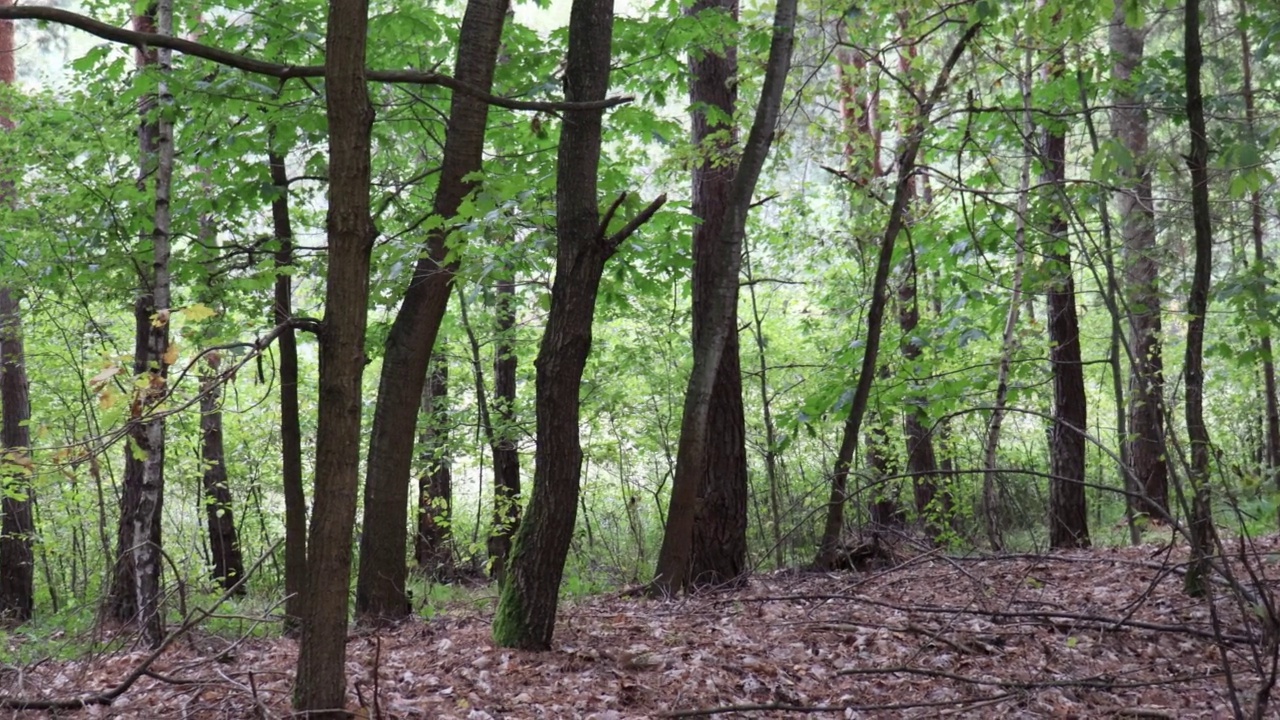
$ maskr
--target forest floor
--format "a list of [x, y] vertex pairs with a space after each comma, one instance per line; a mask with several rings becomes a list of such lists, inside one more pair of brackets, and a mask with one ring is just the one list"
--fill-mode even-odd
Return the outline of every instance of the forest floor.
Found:
[[[1188, 597], [1181, 590], [1185, 555], [1179, 548], [1148, 546], [1031, 555], [958, 558], [931, 551], [900, 558], [900, 565], [866, 573], [756, 575], [743, 588], [672, 601], [646, 600], [615, 594], [563, 603], [552, 652], [534, 653], [497, 649], [490, 640], [491, 604], [472, 604], [379, 632], [352, 631], [348, 647], [349, 710], [363, 718], [595, 718], [702, 717], [989, 718], [1231, 718], [1233, 693], [1244, 716], [1252, 716], [1256, 693], [1274, 682], [1275, 636], [1266, 647], [1257, 609], [1240, 606], [1218, 587], [1215, 604]], [[112, 704], [57, 714], [64, 718], [287, 718], [297, 644], [283, 639], [214, 637], [196, 630], [177, 643]], [[135, 651], [3, 671], [0, 693], [6, 697], [72, 698], [110, 689], [148, 655]], [[1252, 544], [1232, 562], [1244, 585], [1280, 595], [1280, 540], [1269, 538]], [[1259, 717], [1280, 717], [1280, 698]], [[7, 711], [17, 718], [45, 717], [44, 713]], [[1250, 580], [1241, 558], [1265, 579]]]

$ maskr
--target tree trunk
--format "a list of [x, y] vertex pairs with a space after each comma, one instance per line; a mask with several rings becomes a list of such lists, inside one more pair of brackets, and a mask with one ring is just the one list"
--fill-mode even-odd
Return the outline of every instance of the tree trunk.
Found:
[[1133, 364], [1128, 395], [1128, 457], [1139, 496], [1134, 503], [1134, 510], [1162, 519], [1168, 512], [1168, 474], [1163, 427], [1163, 371], [1159, 277], [1151, 174], [1147, 165], [1148, 147], [1148, 120], [1145, 99], [1133, 85], [1132, 76], [1143, 61], [1145, 29], [1126, 25], [1126, 0], [1116, 0], [1110, 33], [1110, 44], [1114, 59], [1113, 78], [1117, 82], [1111, 118], [1113, 133], [1132, 158], [1131, 166], [1120, 166], [1117, 197], [1124, 246], [1126, 311], [1129, 328], [1129, 346]]
[[[215, 351], [205, 356], [209, 371], [203, 379], [201, 398], [201, 452], [203, 464], [202, 482], [207, 520], [208, 536], [213, 563], [213, 576], [224, 589], [231, 589], [244, 575], [244, 564], [233, 515], [224, 450], [221, 405], [220, 400], [222, 379], [219, 373], [221, 358]], [[236, 594], [244, 594], [246, 588], [241, 584]]]
[[[107, 604], [117, 621], [137, 622], [147, 643], [156, 647], [164, 637], [164, 622], [161, 604], [161, 523], [164, 486], [165, 420], [151, 416], [166, 393], [169, 298], [170, 194], [174, 155], [172, 125], [165, 117], [165, 107], [173, 103], [164, 78], [171, 69], [171, 50], [147, 49], [136, 53], [136, 64], [142, 73], [155, 66], [161, 74], [157, 94], [147, 94], [139, 101], [141, 157], [137, 184], [144, 192], [148, 181], [154, 175], [153, 231], [139, 240], [140, 289], [134, 308], [136, 331], [134, 372], [141, 379], [131, 405], [132, 413], [126, 449], [125, 485], [120, 519], [117, 570]], [[162, 0], [133, 18], [134, 30], [172, 34], [172, 1]]]
[[[1063, 208], [1066, 196], [1065, 179], [1065, 136], [1061, 129], [1047, 128], [1044, 132], [1041, 160], [1044, 167], [1041, 182], [1050, 189], [1052, 206], [1047, 233], [1045, 256], [1050, 274], [1048, 298], [1048, 322], [1051, 345], [1050, 359], [1054, 384], [1054, 419], [1051, 431], [1051, 466], [1049, 519], [1051, 548], [1089, 547], [1085, 491], [1085, 458], [1086, 398], [1067, 221]], [[1044, 77], [1046, 83], [1060, 81], [1063, 50], [1060, 46], [1050, 59]]]
[[1184, 366], [1185, 382], [1185, 413], [1192, 460], [1189, 477], [1193, 498], [1189, 519], [1191, 560], [1185, 577], [1184, 589], [1191, 595], [1203, 595], [1208, 591], [1210, 560], [1213, 551], [1214, 529], [1211, 516], [1210, 473], [1210, 438], [1203, 407], [1204, 376], [1203, 367], [1203, 346], [1212, 264], [1212, 234], [1208, 171], [1208, 146], [1200, 72], [1204, 61], [1200, 35], [1200, 0], [1187, 0], [1185, 7], [1185, 27], [1184, 48], [1186, 72], [1186, 107], [1192, 146], [1187, 161], [1192, 183], [1192, 205], [1195, 247], [1194, 267], [1187, 305], [1188, 323]]
[[451, 577], [454, 569], [451, 542], [451, 488], [452, 480], [447, 436], [449, 424], [448, 391], [448, 363], [443, 354], [436, 352], [423, 395], [422, 412], [426, 419], [426, 426], [421, 439], [422, 453], [426, 468], [419, 480], [418, 511], [414, 555], [419, 568], [426, 575], [438, 581], [445, 581]]
[[947, 88], [952, 70], [966, 47], [981, 27], [981, 22], [968, 27], [946, 60], [929, 95], [917, 109], [916, 120], [903, 138], [893, 199], [885, 231], [880, 243], [879, 252], [867, 322], [867, 335], [859, 378], [850, 406], [832, 475], [832, 487], [822, 534], [814, 566], [823, 569], [834, 567], [838, 563], [849, 472], [875, 372], [887, 298], [886, 292], [895, 242], [903, 226], [908, 197], [915, 170], [915, 161], [933, 108]]
[[[298, 355], [295, 330], [291, 327], [284, 327], [278, 341], [280, 384], [280, 428], [282, 471], [281, 479], [285, 513], [285, 599], [283, 629], [286, 635], [295, 635], [300, 631], [306, 573], [306, 503], [302, 464]], [[274, 284], [273, 318], [277, 325], [284, 325], [292, 319], [291, 274], [282, 271], [293, 266], [293, 237], [288, 199], [288, 182], [284, 156], [274, 149], [268, 149], [268, 158], [270, 175], [276, 194], [272, 201], [273, 234], [277, 244], [274, 260], [277, 271]]]
[[[744, 416], [737, 322], [737, 282], [734, 277], [724, 352], [717, 369], [707, 415], [709, 437], [704, 474], [698, 494], [692, 540], [690, 579], [694, 585], [716, 586], [739, 581], [746, 569], [747, 475]], [[732, 40], [726, 40], [722, 52], [701, 48], [690, 53], [690, 97], [692, 109], [692, 140], [701, 162], [693, 168], [691, 212], [698, 223], [693, 232], [693, 343], [696, 348], [717, 318], [710, 317], [720, 254], [718, 246], [730, 203], [735, 166], [732, 153], [738, 137], [733, 121], [737, 95], [737, 49]], [[697, 0], [688, 13], [695, 17], [703, 13], [720, 14], [737, 19], [737, 0]]]
[[[5, 456], [0, 468], [5, 487], [0, 508], [0, 617], [22, 621], [31, 619], [34, 605], [32, 536], [33, 530], [29, 421], [30, 409], [19, 303], [11, 287], [0, 284], [0, 405], [4, 409], [0, 441]], [[14, 26], [12, 21], [0, 21], [0, 89], [8, 90], [16, 81]], [[0, 179], [0, 206], [12, 206], [16, 200], [12, 183]], [[13, 128], [12, 120], [0, 111], [0, 133]], [[11, 0], [0, 0], [0, 7], [11, 5]]]
[[[446, 264], [448, 225], [432, 230], [388, 335], [370, 439], [364, 497], [364, 527], [360, 542], [360, 564], [356, 590], [356, 613], [365, 622], [379, 623], [403, 618], [410, 611], [406, 591], [407, 510], [416, 416], [431, 353], [445, 311], [456, 264]], [[472, 176], [480, 170], [489, 106], [472, 95], [453, 94], [439, 184], [434, 201], [434, 214], [449, 223], [456, 215], [464, 198], [476, 187]], [[455, 66], [455, 79], [479, 90], [490, 90], [509, 0], [469, 0], [462, 23]]]
[[[1280, 488], [1280, 404], [1277, 397], [1277, 384], [1270, 322], [1259, 322], [1258, 327], [1262, 371], [1265, 413], [1264, 465], [1273, 482]], [[1251, 193], [1250, 200], [1251, 234], [1253, 242], [1253, 262], [1257, 280], [1265, 283], [1259, 290], [1258, 297], [1268, 297], [1270, 283], [1265, 274], [1267, 266], [1264, 249], [1265, 225], [1262, 190], [1258, 188]], [[1252, 71], [1253, 61], [1247, 26], [1243, 21], [1238, 23], [1242, 54], [1243, 86], [1247, 131], [1253, 137], [1257, 131], [1257, 113]], [[1244, 0], [1239, 1], [1239, 15], [1242, 20], [1247, 17], [1247, 7]], [[1261, 301], [1256, 309], [1260, 319], [1266, 314]]]
[[513, 279], [508, 277], [497, 282], [495, 310], [497, 314], [494, 368], [494, 395], [490, 428], [490, 439], [494, 468], [494, 503], [492, 528], [487, 547], [491, 564], [492, 576], [500, 582], [504, 578], [506, 562], [510, 554], [512, 539], [520, 521], [520, 497], [521, 489], [519, 457], [517, 452], [515, 418], [517, 359], [514, 346], [515, 314], [515, 287]]
[[[3, 408], [3, 425], [0, 440], [5, 455], [1, 466], [5, 485], [0, 524], [0, 617], [22, 621], [30, 619], [34, 608], [33, 584], [34, 562], [32, 547], [33, 531], [30, 444], [29, 428], [30, 406], [18, 301], [9, 287], [0, 287], [0, 404]], [[5, 52], [3, 31], [0, 27], [0, 56]], [[0, 188], [0, 202], [7, 202], [7, 188]]]
[[[597, 110], [565, 110], [557, 158], [557, 257], [548, 320], [535, 366], [537, 439], [533, 488], [528, 508], [515, 537], [493, 625], [493, 638], [499, 646], [538, 650], [549, 649], [554, 628], [558, 591], [574, 527], [578, 500], [582, 457], [579, 433], [581, 379], [591, 347], [596, 297], [605, 264], [630, 233], [666, 201], [661, 196], [617, 234], [606, 236], [607, 223], [621, 201], [615, 203], [602, 223], [597, 197], [603, 111]], [[569, 47], [564, 79], [566, 101], [603, 100], [608, 87], [613, 23], [613, 0], [574, 0], [569, 19]]]
[[309, 539], [294, 707], [309, 718], [345, 718], [345, 657], [352, 536], [355, 517], [361, 438], [361, 378], [364, 365], [370, 258], [376, 232], [370, 215], [371, 131], [374, 115], [367, 89], [365, 74], [368, 0], [331, 0], [328, 13], [325, 64], [326, 111], [329, 131], [329, 202], [327, 216], [328, 262], [323, 325], [320, 336], [319, 418], [316, 439], [314, 507]]
[[[662, 547], [659, 556], [652, 592], [667, 594], [685, 589], [691, 580], [694, 528], [698, 514], [697, 503], [710, 463], [711, 428], [709, 421], [718, 371], [725, 361], [729, 335], [737, 335], [736, 311], [743, 239], [752, 196], [770, 147], [779, 116], [786, 77], [790, 69], [796, 22], [796, 0], [778, 0], [773, 23], [773, 34], [760, 100], [722, 215], [723, 223], [712, 254], [705, 257], [710, 276], [705, 292], [705, 309], [694, 311], [702, 320], [694, 349], [694, 363], [686, 391], [675, 474]], [[741, 403], [740, 376], [736, 384], [737, 403]], [[732, 373], [741, 372], [735, 355]]]

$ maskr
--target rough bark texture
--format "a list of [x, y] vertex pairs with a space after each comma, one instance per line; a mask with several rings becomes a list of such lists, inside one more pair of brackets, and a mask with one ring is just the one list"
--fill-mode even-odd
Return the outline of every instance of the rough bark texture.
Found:
[[[285, 576], [284, 632], [292, 636], [300, 630], [306, 573], [306, 502], [302, 467], [301, 428], [299, 397], [299, 375], [296, 334], [292, 327], [284, 327], [278, 341], [280, 384], [280, 428], [285, 536], [284, 558]], [[288, 181], [284, 156], [272, 149], [268, 151], [269, 172], [277, 194], [272, 203], [273, 234], [277, 244], [274, 261], [277, 272], [274, 285], [273, 319], [277, 325], [284, 325], [292, 319], [292, 293], [291, 276], [286, 270], [293, 266], [293, 237], [288, 199]]]
[[[0, 617], [23, 621], [30, 619], [33, 610], [32, 491], [29, 481], [31, 472], [29, 428], [30, 407], [21, 326], [20, 306], [12, 288], [0, 284], [0, 404], [3, 408], [3, 425], [0, 431], [0, 445], [4, 454], [0, 469], [0, 480], [3, 484], [3, 499], [0, 503]], [[0, 21], [0, 86], [12, 85], [16, 80], [14, 25], [12, 21]], [[8, 206], [15, 202], [12, 183], [0, 178], [0, 206]], [[0, 107], [0, 132], [8, 131], [13, 125], [4, 108]], [[11, 5], [11, 0], [0, 0], [0, 7]]]
[[[201, 401], [201, 454], [203, 465], [202, 483], [206, 513], [208, 537], [213, 564], [213, 576], [224, 589], [231, 589], [244, 575], [244, 564], [235, 524], [224, 449], [221, 398], [220, 356], [216, 352], [205, 355], [209, 370], [203, 379]], [[237, 590], [237, 594], [244, 594], [245, 588], [242, 584]]]
[[[539, 650], [549, 649], [554, 628], [558, 591], [576, 518], [582, 457], [579, 434], [580, 383], [591, 346], [596, 297], [604, 265], [616, 248], [601, 232], [597, 188], [601, 141], [602, 111], [574, 110], [564, 112], [557, 162], [557, 259], [548, 321], [535, 364], [537, 439], [533, 488], [528, 508], [516, 535], [493, 626], [493, 637], [500, 646]], [[608, 86], [612, 38], [613, 0], [574, 0], [570, 15], [568, 55], [564, 79], [566, 101], [604, 99]]]
[[521, 484], [519, 459], [515, 438], [515, 415], [517, 359], [514, 346], [515, 310], [515, 288], [513, 279], [507, 278], [497, 282], [495, 310], [497, 315], [494, 367], [494, 396], [490, 421], [490, 439], [494, 468], [494, 503], [492, 527], [487, 546], [493, 577], [500, 582], [504, 578], [506, 562], [510, 554], [512, 539], [519, 525]]
[[1125, 19], [1126, 0], [1117, 0], [1110, 32], [1110, 44], [1114, 59], [1113, 77], [1117, 84], [1110, 121], [1116, 137], [1132, 157], [1131, 169], [1120, 168], [1117, 197], [1124, 251], [1125, 298], [1129, 331], [1129, 349], [1133, 361], [1128, 398], [1128, 447], [1126, 453], [1133, 470], [1134, 483], [1143, 496], [1135, 499], [1134, 510], [1163, 518], [1168, 512], [1168, 478], [1163, 429], [1163, 372], [1159, 278], [1151, 173], [1147, 165], [1148, 147], [1148, 122], [1146, 101], [1132, 84], [1133, 74], [1143, 62], [1145, 28], [1127, 26]]
[[447, 435], [449, 425], [448, 394], [448, 361], [441, 353], [434, 356], [423, 394], [422, 409], [426, 425], [421, 438], [421, 449], [426, 470], [419, 478], [417, 529], [415, 538], [414, 555], [420, 571], [438, 581], [445, 581], [453, 575], [453, 562], [450, 525], [451, 519], [452, 480]]
[[[0, 618], [24, 621], [31, 618], [34, 606], [33, 593], [34, 559], [32, 549], [33, 520], [32, 515], [30, 437], [27, 423], [31, 415], [18, 300], [9, 287], [0, 287], [0, 402], [3, 408], [3, 424], [0, 435], [4, 456], [0, 468], [0, 479], [3, 483], [2, 518], [0, 522]], [[0, 29], [0, 54], [5, 52], [3, 29]], [[0, 186], [0, 203], [5, 202], [6, 189]]]
[[[475, 181], [467, 178], [480, 170], [489, 105], [471, 95], [453, 94], [442, 165], [433, 210], [447, 224], [429, 234], [426, 247], [388, 334], [370, 440], [364, 497], [364, 527], [360, 543], [360, 563], [356, 592], [356, 613], [363, 621], [377, 623], [403, 618], [410, 611], [406, 593], [407, 512], [416, 415], [431, 354], [447, 304], [455, 267], [445, 263], [449, 225], [465, 197], [475, 188]], [[487, 92], [491, 87], [508, 0], [469, 0], [461, 28], [454, 74], [459, 81]]]
[[310, 531], [294, 707], [311, 718], [345, 718], [345, 663], [352, 536], [355, 517], [361, 435], [361, 378], [364, 365], [370, 257], [375, 231], [370, 213], [371, 131], [374, 115], [366, 87], [365, 68], [368, 0], [331, 0], [328, 14], [325, 65], [326, 110], [329, 133], [329, 202], [327, 216], [328, 262], [324, 319], [320, 337], [319, 419], [316, 440], [315, 499]]
[[[736, 335], [736, 313], [743, 240], [752, 195], [770, 148], [779, 114], [794, 43], [797, 0], [778, 0], [774, 15], [772, 41], [759, 103], [738, 167], [734, 175], [720, 234], [714, 246], [714, 259], [709, 257], [708, 268], [715, 268], [705, 292], [706, 309], [701, 312], [704, 323], [695, 343], [693, 367], [686, 391], [670, 505], [652, 592], [667, 594], [685, 589], [691, 579], [694, 528], [697, 515], [697, 502], [708, 468], [712, 429], [708, 422], [717, 377], [724, 361], [729, 335]], [[741, 403], [740, 377], [736, 396]], [[735, 358], [733, 372], [740, 372]]]
[[[1041, 180], [1051, 194], [1045, 253], [1051, 275], [1047, 303], [1051, 366], [1054, 386], [1054, 419], [1050, 435], [1051, 468], [1049, 521], [1050, 543], [1052, 548], [1075, 548], [1089, 546], [1085, 495], [1086, 399], [1067, 219], [1062, 206], [1065, 201], [1065, 135], [1061, 128], [1048, 127], [1044, 130], [1041, 158], [1044, 169]], [[1051, 56], [1045, 71], [1045, 82], [1052, 82], [1061, 77], [1062, 48]]]
[[[694, 585], [716, 586], [738, 581], [746, 571], [747, 493], [747, 464], [737, 317], [736, 281], [725, 346], [713, 386], [707, 418], [709, 436], [705, 472], [698, 498], [692, 540], [690, 579]], [[708, 316], [721, 253], [717, 247], [728, 211], [736, 165], [731, 154], [737, 137], [733, 119], [737, 97], [737, 51], [735, 38], [717, 38], [722, 46], [700, 49], [690, 54], [693, 143], [698, 150], [700, 161], [693, 169], [691, 214], [699, 221], [693, 232], [693, 343], [696, 348], [706, 334], [708, 323], [718, 321]], [[716, 12], [737, 18], [737, 0], [697, 0], [689, 13]]]
[[820, 570], [838, 565], [850, 468], [871, 389], [876, 366], [887, 301], [887, 289], [895, 242], [904, 224], [910, 185], [913, 181], [916, 159], [932, 110], [948, 86], [952, 69], [982, 25], [976, 22], [968, 28], [946, 60], [929, 95], [916, 111], [916, 120], [904, 136], [899, 158], [894, 197], [884, 234], [881, 239], [878, 259], [872, 286], [872, 296], [867, 318], [867, 335], [859, 377], [844, 428], [832, 475], [831, 491], [819, 547], [814, 564]]
[[[138, 250], [140, 272], [139, 291], [134, 307], [136, 327], [134, 373], [143, 380], [132, 401], [123, 496], [120, 519], [117, 569], [107, 606], [118, 621], [137, 622], [147, 642], [155, 647], [164, 638], [163, 613], [160, 605], [161, 583], [160, 553], [165, 454], [165, 420], [151, 416], [166, 393], [169, 299], [170, 195], [174, 156], [172, 126], [157, 109], [172, 102], [163, 76], [171, 69], [171, 50], [149, 50], [136, 54], [136, 64], [142, 72], [154, 65], [162, 75], [157, 94], [144, 96], [140, 101], [139, 143], [141, 152], [138, 185], [143, 189], [152, 181], [154, 204], [151, 232], [141, 237]], [[134, 18], [134, 30], [172, 34], [172, 5], [163, 0]]]
[[1213, 551], [1214, 530], [1211, 513], [1210, 476], [1210, 437], [1204, 414], [1204, 388], [1203, 347], [1212, 265], [1212, 233], [1208, 170], [1208, 146], [1201, 81], [1201, 71], [1204, 59], [1200, 36], [1200, 0], [1186, 0], [1184, 51], [1186, 69], [1186, 107], [1191, 140], [1187, 164], [1191, 175], [1195, 260], [1187, 304], [1188, 322], [1184, 365], [1185, 387], [1185, 413], [1188, 436], [1191, 446], [1190, 484], [1193, 495], [1189, 520], [1191, 560], [1185, 578], [1185, 589], [1191, 595], [1202, 595], [1207, 592]]

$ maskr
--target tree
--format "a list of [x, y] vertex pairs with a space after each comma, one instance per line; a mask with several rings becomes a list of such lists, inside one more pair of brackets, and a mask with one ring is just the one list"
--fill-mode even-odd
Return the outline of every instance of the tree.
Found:
[[[780, 110], [795, 38], [796, 0], [779, 0], [775, 8], [772, 39], [761, 94], [747, 140], [733, 178], [714, 252], [701, 259], [713, 273], [702, 295], [706, 305], [694, 315], [701, 318], [697, 328], [693, 367], [686, 390], [675, 473], [664, 536], [651, 591], [666, 594], [682, 591], [691, 583], [694, 527], [697, 516], [697, 496], [708, 470], [711, 428], [708, 424], [718, 376], [730, 335], [737, 335], [736, 310], [743, 241], [751, 199], [771, 145]], [[737, 402], [742, 402], [740, 377], [737, 384]], [[735, 358], [732, 372], [741, 373]]]
[[494, 386], [493, 416], [488, 424], [494, 469], [494, 511], [488, 547], [493, 576], [500, 582], [505, 573], [505, 565], [511, 549], [511, 539], [519, 525], [521, 488], [519, 459], [515, 438], [515, 411], [518, 360], [513, 338], [516, 322], [514, 270], [508, 262], [503, 269], [504, 276], [496, 284], [496, 343], [493, 362]]
[[201, 456], [204, 466], [202, 475], [208, 536], [213, 563], [213, 576], [226, 591], [234, 589], [237, 594], [245, 594], [245, 586], [239, 582], [244, 576], [245, 570], [242, 552], [235, 523], [224, 448], [221, 400], [221, 384], [224, 379], [220, 374], [221, 356], [215, 351], [204, 356], [208, 370], [202, 379], [200, 400]]
[[1111, 120], [1114, 135], [1132, 161], [1120, 164], [1121, 189], [1116, 192], [1123, 240], [1125, 269], [1125, 296], [1129, 330], [1129, 352], [1133, 362], [1128, 397], [1128, 446], [1126, 454], [1132, 467], [1136, 491], [1140, 493], [1134, 504], [1136, 511], [1163, 517], [1168, 513], [1168, 475], [1164, 439], [1163, 368], [1159, 274], [1151, 174], [1148, 164], [1148, 113], [1145, 99], [1135, 86], [1133, 76], [1143, 62], [1146, 28], [1129, 25], [1126, 0], [1116, 0], [1110, 32], [1110, 45], [1114, 57], [1113, 78], [1116, 82]]
[[361, 406], [371, 249], [376, 233], [370, 212], [371, 132], [374, 114], [368, 95], [365, 67], [368, 0], [331, 0], [327, 21], [325, 65], [326, 110], [329, 140], [329, 201], [327, 213], [328, 263], [325, 290], [325, 314], [320, 335], [319, 421], [316, 438], [315, 495], [310, 529], [294, 707], [312, 718], [345, 718], [345, 652], [352, 535], [355, 517], [360, 447]]
[[[1088, 547], [1089, 541], [1084, 487], [1085, 473], [1085, 437], [1087, 404], [1067, 220], [1064, 207], [1066, 201], [1065, 172], [1066, 141], [1063, 127], [1054, 120], [1044, 128], [1041, 150], [1042, 183], [1052, 194], [1047, 202], [1049, 213], [1044, 252], [1050, 277], [1047, 304], [1054, 405], [1050, 453], [1051, 463], [1049, 523], [1050, 543], [1053, 548]], [[1065, 47], [1060, 45], [1051, 54], [1041, 75], [1045, 83], [1061, 81]]]
[[[450, 226], [463, 201], [476, 187], [474, 175], [480, 171], [489, 106], [482, 98], [457, 93], [453, 96], [439, 182], [432, 210], [442, 221], [430, 234], [387, 338], [369, 448], [364, 497], [365, 522], [360, 542], [360, 564], [356, 593], [356, 613], [369, 622], [380, 622], [402, 618], [410, 611], [405, 589], [407, 505], [416, 415], [431, 354], [447, 304], [456, 262], [447, 261]], [[508, 1], [504, 0], [469, 0], [462, 24], [455, 67], [456, 79], [487, 92], [491, 87]]]
[[[172, 122], [166, 115], [171, 102], [165, 77], [170, 72], [172, 51], [166, 48], [149, 48], [136, 53], [136, 65], [143, 74], [154, 69], [161, 73], [156, 94], [145, 94], [139, 103], [139, 141], [141, 152], [137, 184], [144, 192], [150, 182], [154, 200], [150, 231], [142, 232], [137, 249], [138, 287], [134, 308], [135, 330], [134, 373], [137, 377], [127, 446], [123, 498], [119, 522], [117, 566], [107, 604], [115, 620], [138, 623], [148, 643], [156, 647], [164, 637], [163, 611], [160, 605], [161, 583], [161, 522], [165, 475], [165, 419], [155, 414], [167, 393], [170, 300], [170, 198], [174, 159]], [[172, 0], [161, 0], [133, 19], [135, 31], [172, 35]]]
[[[619, 245], [666, 201], [662, 195], [622, 228], [610, 235], [609, 224], [625, 198], [615, 200], [602, 220], [598, 205], [598, 178], [602, 136], [602, 109], [577, 109], [564, 112], [557, 157], [556, 222], [557, 252], [550, 310], [535, 366], [537, 435], [533, 487], [527, 511], [515, 536], [493, 625], [494, 641], [501, 646], [537, 650], [548, 650], [553, 635], [559, 586], [574, 527], [579, 496], [582, 454], [579, 433], [581, 379], [591, 347], [597, 293], [606, 262], [615, 254]], [[574, 0], [570, 14], [568, 52], [564, 77], [566, 101], [603, 100], [608, 89], [613, 28], [613, 0]]]
[[425, 468], [419, 479], [419, 493], [414, 556], [420, 571], [437, 580], [446, 580], [453, 572], [453, 552], [451, 544], [452, 492], [451, 459], [447, 440], [450, 423], [448, 401], [448, 360], [441, 352], [434, 354], [423, 395], [422, 410], [426, 423], [420, 445]]
[[[31, 619], [34, 606], [34, 564], [32, 546], [33, 523], [30, 478], [32, 467], [30, 459], [31, 446], [29, 429], [30, 407], [19, 301], [12, 286], [0, 284], [0, 403], [3, 413], [0, 442], [4, 455], [0, 468], [0, 575], [0, 616], [21, 621]], [[12, 21], [0, 21], [0, 88], [13, 85], [16, 77], [14, 29]], [[13, 184], [0, 177], [0, 207], [14, 205]], [[0, 132], [7, 132], [14, 126], [6, 108], [0, 106]], [[0, 6], [11, 4], [9, 0], [0, 0]]]
[[[734, 117], [737, 95], [737, 30], [713, 36], [705, 47], [692, 51], [689, 58], [692, 137], [699, 161], [693, 168], [691, 213], [699, 221], [693, 232], [693, 344], [696, 348], [717, 321], [729, 323], [723, 353], [717, 369], [707, 412], [708, 440], [691, 541], [689, 580], [695, 586], [738, 582], [746, 571], [747, 531], [747, 468], [744, 416], [736, 305], [738, 284], [735, 276], [727, 319], [710, 315], [717, 274], [722, 271], [723, 254], [718, 247], [729, 212], [737, 163], [733, 156], [737, 139]], [[689, 10], [689, 15], [702, 18], [712, 28], [737, 23], [738, 0], [697, 0]]]

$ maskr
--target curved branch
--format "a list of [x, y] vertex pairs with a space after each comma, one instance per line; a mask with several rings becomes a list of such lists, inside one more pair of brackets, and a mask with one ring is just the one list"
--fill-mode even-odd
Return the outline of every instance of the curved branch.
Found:
[[[235, 69], [285, 80], [297, 78], [324, 78], [323, 65], [291, 65], [275, 63], [203, 44], [180, 37], [140, 32], [114, 26], [83, 15], [52, 7], [11, 6], [0, 8], [0, 20], [35, 20], [55, 23], [76, 28], [102, 39], [139, 48], [150, 47], [169, 49]], [[569, 110], [593, 110], [606, 109], [631, 102], [633, 98], [624, 95], [596, 101], [573, 102], [557, 101], [528, 101], [499, 96], [478, 89], [445, 74], [412, 70], [369, 70], [365, 73], [368, 80], [386, 83], [441, 86], [498, 107], [514, 110], [550, 112]]]

